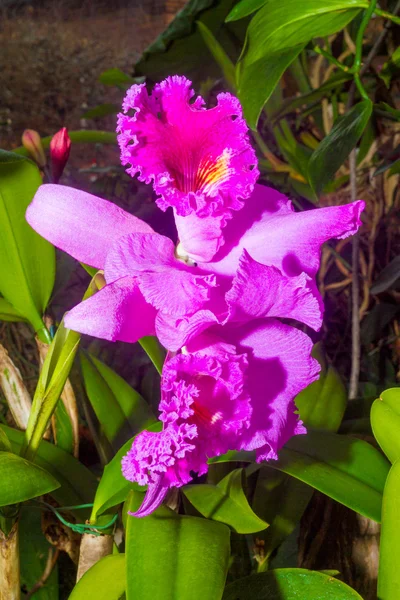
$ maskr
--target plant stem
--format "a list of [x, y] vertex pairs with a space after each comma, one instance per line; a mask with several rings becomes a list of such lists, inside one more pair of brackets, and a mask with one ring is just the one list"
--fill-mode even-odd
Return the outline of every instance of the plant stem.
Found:
[[[359, 308], [359, 234], [354, 234], [352, 241], [352, 292], [351, 296], [352, 302], [352, 342], [351, 369], [349, 389], [349, 400], [353, 400], [357, 397], [360, 371], [360, 331]], [[350, 167], [350, 176], [351, 202], [355, 201], [357, 197], [356, 164], [356, 151], [354, 148], [349, 157]]]
[[18, 520], [16, 521], [7, 536], [0, 529], [0, 600], [20, 600], [20, 569]]

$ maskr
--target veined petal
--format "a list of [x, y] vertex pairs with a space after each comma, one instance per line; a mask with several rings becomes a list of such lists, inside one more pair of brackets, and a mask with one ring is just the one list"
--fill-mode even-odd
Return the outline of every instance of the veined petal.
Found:
[[319, 363], [311, 357], [312, 341], [306, 334], [294, 328], [271, 319], [262, 319], [228, 331], [224, 331], [223, 339], [236, 344], [237, 352], [247, 352], [248, 360], [248, 373], [247, 384], [253, 411], [249, 429], [242, 435], [241, 448], [249, 450], [257, 449], [258, 460], [276, 459], [278, 450], [294, 435], [306, 432], [295, 411], [294, 397], [317, 378], [320, 368]]
[[164, 313], [179, 316], [193, 313], [199, 309], [208, 301], [211, 290], [217, 285], [214, 274], [200, 274], [194, 267], [190, 267], [175, 258], [174, 253], [174, 246], [171, 240], [158, 234], [131, 234], [118, 239], [107, 257], [105, 271], [106, 282], [111, 282], [126, 276], [136, 276], [137, 283], [145, 299], [157, 309]]
[[146, 302], [133, 277], [126, 277], [106, 286], [90, 298], [79, 304], [65, 315], [65, 326], [75, 331], [111, 341], [135, 342], [143, 336], [155, 334], [155, 320], [156, 312], [154, 308]]
[[204, 270], [231, 276], [235, 275], [243, 249], [246, 249], [253, 259], [265, 265], [273, 265], [289, 276], [295, 276], [303, 272], [311, 276], [315, 275], [319, 267], [321, 244], [332, 238], [343, 238], [355, 234], [361, 224], [360, 215], [366, 204], [361, 200], [345, 205], [314, 209], [301, 212], [295, 212], [289, 200], [282, 194], [268, 187], [256, 185], [253, 195], [247, 200], [244, 209], [228, 223], [224, 231], [225, 243], [211, 262], [199, 264]]
[[43, 237], [78, 260], [96, 268], [104, 268], [106, 255], [113, 241], [128, 233], [135, 232], [153, 232], [152, 228], [144, 222], [123, 210], [114, 204], [90, 194], [67, 186], [48, 184], [40, 186], [32, 202], [27, 209], [26, 218], [29, 224]]
[[[129, 89], [123, 105], [124, 114], [120, 114], [118, 120], [118, 139], [121, 150], [121, 163], [128, 166], [127, 172], [133, 176], [139, 172], [139, 178], [147, 183], [153, 182], [154, 189], [160, 197], [157, 203], [164, 211], [168, 206], [173, 206], [177, 215], [186, 216], [194, 213], [201, 219], [211, 216], [220, 218], [220, 228], [224, 227], [232, 212], [242, 208], [243, 202], [251, 193], [258, 175], [256, 156], [249, 142], [246, 123], [243, 119], [239, 101], [229, 93], [218, 94], [216, 107], [205, 110], [203, 100], [199, 97], [190, 103], [194, 95], [190, 81], [183, 77], [173, 75], [154, 87], [153, 93], [149, 96], [144, 85], [134, 85]], [[187, 239], [190, 235], [184, 229], [184, 224], [180, 221], [178, 226], [180, 237]], [[196, 226], [198, 230], [210, 228], [210, 222], [200, 221]], [[135, 111], [133, 117], [128, 114], [131, 110]]]
[[316, 289], [313, 280], [303, 272], [297, 276], [290, 277], [283, 274], [277, 267], [264, 265], [252, 259], [248, 251], [244, 250], [239, 262], [239, 268], [233, 280], [232, 287], [225, 296], [230, 309], [229, 321], [247, 321], [258, 318], [267, 317], [278, 317], [295, 319], [308, 325], [317, 330], [321, 328], [322, 320], [323, 304]]

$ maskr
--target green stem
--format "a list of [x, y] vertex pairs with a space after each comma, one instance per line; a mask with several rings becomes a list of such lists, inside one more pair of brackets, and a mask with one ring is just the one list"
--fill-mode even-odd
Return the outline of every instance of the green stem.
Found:
[[370, 4], [365, 12], [357, 34], [356, 41], [356, 51], [355, 58], [353, 66], [355, 73], [359, 73], [361, 66], [362, 58], [363, 40], [365, 31], [372, 16], [376, 8], [377, 0], [371, 0]]
[[374, 11], [376, 15], [377, 15], [391, 21], [396, 24], [400, 25], [400, 18], [397, 16], [386, 11], [376, 8]]
[[319, 47], [320, 46], [315, 46], [314, 49], [315, 52], [325, 57], [328, 61], [336, 66], [340, 69], [345, 72], [351, 72], [352, 69], [345, 65], [344, 65], [333, 56], [333, 55]]

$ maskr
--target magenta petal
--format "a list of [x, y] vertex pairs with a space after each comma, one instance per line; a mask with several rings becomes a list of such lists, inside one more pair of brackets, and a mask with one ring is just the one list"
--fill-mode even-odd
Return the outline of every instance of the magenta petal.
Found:
[[299, 276], [290, 277], [282, 274], [277, 267], [263, 265], [252, 259], [245, 249], [239, 261], [239, 268], [233, 280], [232, 287], [225, 296], [230, 309], [229, 321], [248, 321], [252, 319], [264, 317], [278, 317], [295, 319], [308, 325], [317, 330], [321, 328], [323, 304], [319, 300], [315, 291], [313, 282], [309, 276], [302, 272]]
[[186, 216], [180, 216], [175, 212], [175, 221], [182, 250], [191, 260], [198, 262], [208, 262], [212, 259], [224, 242], [222, 230], [226, 223], [226, 219], [221, 216], [198, 217], [196, 213], [192, 213]]
[[26, 218], [29, 224], [43, 237], [78, 260], [89, 265], [100, 269], [104, 267], [106, 254], [114, 240], [130, 232], [152, 232], [152, 228], [144, 222], [111, 203], [88, 193], [66, 186], [50, 184], [40, 186], [32, 202], [27, 209]]
[[218, 320], [215, 314], [209, 310], [200, 310], [189, 316], [174, 317], [158, 312], [156, 319], [156, 333], [162, 345], [172, 351], [178, 351], [190, 340], [212, 325], [218, 324]]
[[241, 448], [249, 450], [257, 449], [258, 460], [276, 459], [278, 450], [284, 445], [289, 438], [305, 431], [295, 411], [294, 397], [303, 389], [318, 378], [320, 367], [318, 362], [311, 357], [312, 341], [306, 334], [294, 328], [271, 319], [264, 319], [236, 328], [224, 328], [223, 338], [237, 346], [237, 352], [248, 352], [248, 362], [247, 383], [253, 411], [249, 429], [242, 435]]
[[145, 299], [157, 309], [176, 316], [190, 314], [201, 308], [209, 298], [211, 289], [216, 286], [215, 276], [211, 274], [200, 275], [196, 268], [188, 266], [174, 257], [174, 246], [171, 240], [158, 234], [133, 234], [125, 236], [117, 241], [107, 257], [105, 272], [106, 281], [111, 282], [121, 277], [132, 275], [136, 276], [137, 283]]
[[208, 271], [233, 276], [237, 270], [243, 249], [247, 250], [254, 260], [267, 265], [273, 265], [289, 276], [295, 276], [304, 272], [314, 277], [319, 267], [321, 244], [332, 238], [343, 238], [355, 234], [361, 224], [360, 215], [366, 204], [361, 200], [344, 205], [309, 210], [295, 213], [289, 200], [283, 195], [271, 188], [256, 185], [253, 195], [247, 200], [244, 209], [228, 223], [224, 231], [225, 243], [211, 263], [205, 263], [200, 266]]
[[162, 503], [166, 496], [170, 486], [163, 483], [163, 477], [160, 475], [155, 483], [150, 483], [146, 492], [145, 497], [141, 505], [137, 511], [133, 512], [128, 511], [128, 514], [135, 517], [145, 517], [149, 515], [157, 509]]
[[134, 342], [144, 336], [155, 334], [155, 322], [156, 310], [146, 302], [132, 277], [126, 277], [106, 286], [90, 298], [79, 304], [65, 315], [65, 324], [68, 328], [81, 333], [112, 341]]
[[[158, 204], [163, 210], [172, 205], [178, 215], [185, 216], [195, 212], [199, 217], [218, 216], [228, 219], [232, 211], [239, 210], [251, 192], [258, 176], [255, 153], [249, 142], [247, 125], [243, 119], [239, 101], [229, 93], [218, 94], [216, 107], [206, 110], [200, 97], [191, 102], [194, 95], [190, 81], [183, 77], [173, 75], [155, 86], [153, 93], [149, 96], [144, 85], [134, 85], [127, 93], [123, 106], [124, 114], [120, 114], [118, 120], [118, 139], [121, 150], [121, 163], [130, 167], [126, 171], [133, 176], [139, 172], [139, 178], [147, 183], [153, 182], [154, 188], [159, 196]], [[132, 110], [136, 111], [133, 117], [127, 113]]]

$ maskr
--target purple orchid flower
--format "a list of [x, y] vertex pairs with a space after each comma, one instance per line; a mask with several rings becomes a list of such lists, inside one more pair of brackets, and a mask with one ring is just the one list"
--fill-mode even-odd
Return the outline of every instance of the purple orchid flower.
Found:
[[[319, 363], [310, 356], [312, 341], [305, 333], [271, 318], [260, 318], [242, 325], [214, 326], [191, 340], [181, 353], [167, 360], [163, 368], [161, 411], [162, 431], [158, 433], [143, 431], [134, 440], [132, 447], [122, 462], [123, 473], [126, 479], [148, 486], [143, 504], [132, 516], [143, 517], [154, 511], [161, 503], [171, 487], [180, 487], [190, 481], [194, 473], [201, 475], [207, 472], [209, 458], [223, 454], [230, 450], [256, 450], [257, 461], [276, 459], [278, 451], [292, 436], [305, 433], [305, 429], [298, 417], [293, 399], [302, 389], [318, 378]], [[288, 288], [285, 298], [277, 298], [277, 304], [292, 303]]]
[[190, 81], [175, 76], [158, 85], [150, 98], [143, 86], [132, 86], [124, 105], [125, 113], [134, 108], [135, 116], [119, 116], [119, 138], [123, 163], [147, 182], [152, 181], [162, 209], [172, 205], [180, 242], [176, 249], [170, 239], [155, 233], [148, 225], [101, 198], [63, 186], [41, 185], [27, 212], [28, 222], [46, 239], [86, 264], [104, 270], [107, 286], [65, 315], [66, 327], [98, 337], [131, 342], [155, 332], [163, 345], [171, 351], [163, 370], [161, 416], [164, 425], [162, 433], [141, 432], [123, 462], [125, 478], [149, 485], [144, 503], [136, 514], [144, 517], [161, 503], [171, 485], [178, 487], [190, 481], [192, 472], [205, 473], [208, 458], [233, 449], [257, 450], [257, 460], [276, 458], [279, 448], [292, 436], [304, 432], [293, 403], [294, 396], [317, 377], [318, 366], [310, 356], [312, 342], [306, 334], [277, 320], [281, 318], [295, 319], [317, 330], [321, 327], [323, 304], [315, 283], [322, 244], [331, 238], [344, 238], [358, 231], [363, 202], [296, 213], [288, 199], [273, 189], [253, 183], [258, 174], [238, 102], [228, 94], [218, 96], [218, 106], [207, 111], [199, 98], [191, 104]]

